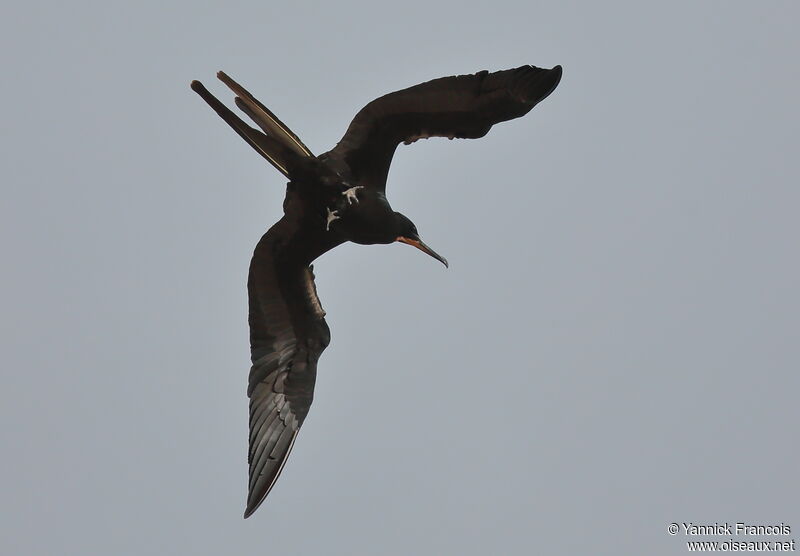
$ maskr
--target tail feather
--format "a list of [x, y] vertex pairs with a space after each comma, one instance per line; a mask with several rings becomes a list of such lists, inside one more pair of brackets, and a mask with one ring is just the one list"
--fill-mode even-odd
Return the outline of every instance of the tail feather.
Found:
[[284, 143], [286, 147], [291, 149], [301, 156], [313, 156], [312, 152], [302, 142], [296, 135], [267, 108], [243, 87], [223, 72], [219, 71], [216, 76], [224, 83], [237, 95], [236, 104], [267, 134]]
[[257, 130], [250, 126], [229, 109], [203, 86], [198, 80], [191, 82], [191, 88], [205, 100], [229, 126], [285, 176], [290, 177], [290, 169], [293, 165], [293, 160], [299, 156], [295, 151], [288, 148], [284, 143]]

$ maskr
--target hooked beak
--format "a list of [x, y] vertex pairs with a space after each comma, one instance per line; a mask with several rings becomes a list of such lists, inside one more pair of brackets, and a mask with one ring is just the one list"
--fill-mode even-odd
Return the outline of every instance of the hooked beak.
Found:
[[419, 249], [430, 256], [436, 259], [445, 265], [445, 267], [449, 267], [447, 260], [443, 257], [434, 251], [429, 247], [420, 239], [412, 239], [402, 236], [396, 237], [396, 241], [397, 241], [413, 246]]

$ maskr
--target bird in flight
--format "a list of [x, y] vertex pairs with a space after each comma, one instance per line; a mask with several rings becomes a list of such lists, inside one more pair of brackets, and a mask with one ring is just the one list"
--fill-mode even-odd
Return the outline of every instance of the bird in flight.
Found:
[[447, 261], [423, 242], [412, 220], [391, 208], [385, 193], [387, 175], [396, 146], [429, 137], [481, 138], [494, 124], [523, 116], [557, 87], [563, 70], [559, 65], [551, 69], [524, 66], [514, 69], [440, 78], [382, 96], [360, 109], [339, 143], [330, 151], [317, 156], [266, 107], [223, 71], [216, 76], [236, 94], [235, 103], [260, 129], [253, 128], [223, 104], [197, 80], [190, 85], [246, 142], [289, 179], [283, 206], [284, 214], [258, 241], [250, 266], [248, 280], [250, 340], [252, 365], [249, 376], [249, 490], [244, 518], [249, 517], [261, 504], [277, 480], [312, 403], [318, 359], [331, 338], [316, 291], [311, 261], [342, 243], [381, 244], [401, 242], [415, 247], [446, 265]]

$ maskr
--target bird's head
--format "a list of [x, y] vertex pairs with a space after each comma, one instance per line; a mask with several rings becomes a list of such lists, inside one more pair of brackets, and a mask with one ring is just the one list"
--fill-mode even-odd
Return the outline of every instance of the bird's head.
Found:
[[395, 237], [394, 241], [401, 242], [415, 247], [439, 261], [448, 267], [448, 263], [446, 259], [427, 246], [420, 238], [416, 227], [412, 221], [402, 214], [394, 211]]

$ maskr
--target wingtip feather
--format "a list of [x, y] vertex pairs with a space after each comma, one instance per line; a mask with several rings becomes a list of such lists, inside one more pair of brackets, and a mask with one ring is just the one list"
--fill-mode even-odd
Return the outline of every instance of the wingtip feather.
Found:
[[246, 519], [256, 511], [264, 501], [276, 483], [287, 461], [296, 440], [299, 428], [292, 431], [287, 444], [285, 444], [281, 450], [280, 462], [278, 467], [272, 474], [270, 479], [265, 488], [256, 490], [251, 486], [248, 490], [248, 498], [245, 512], [244, 513], [244, 519]]

